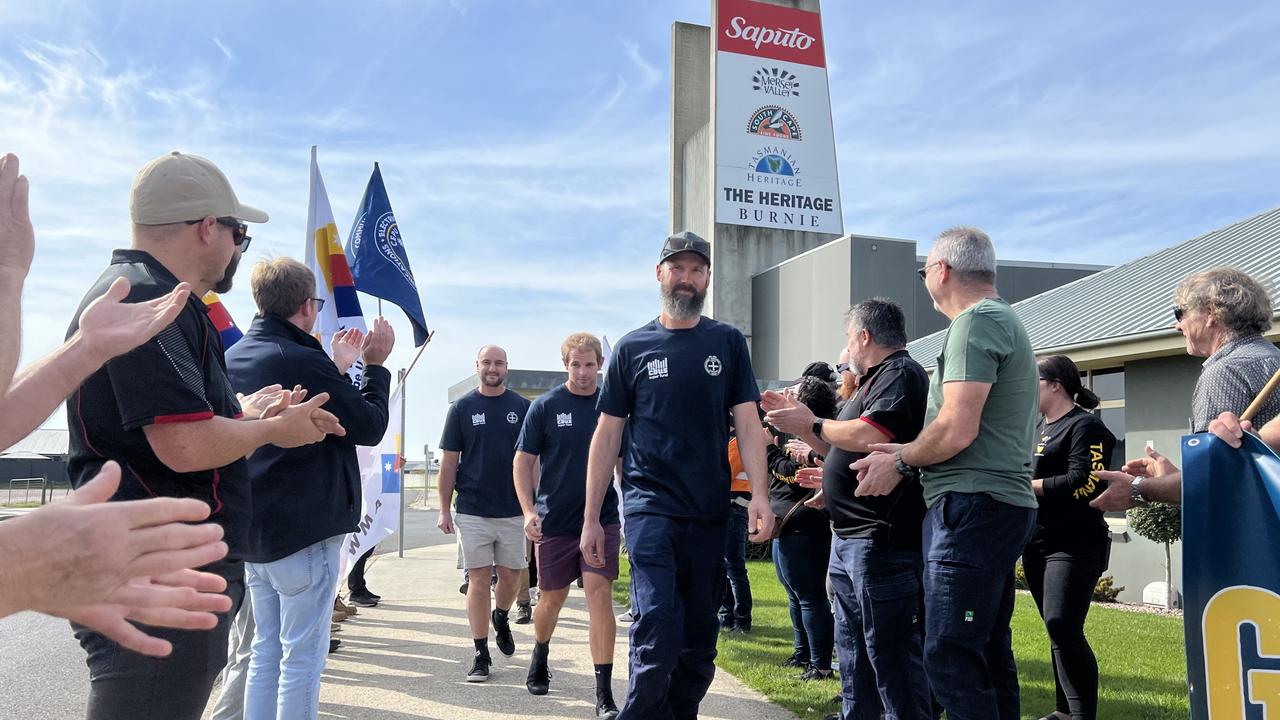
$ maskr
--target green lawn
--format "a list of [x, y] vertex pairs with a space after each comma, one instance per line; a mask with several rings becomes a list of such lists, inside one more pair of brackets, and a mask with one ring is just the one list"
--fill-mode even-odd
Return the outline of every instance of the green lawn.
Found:
[[[1184, 719], [1189, 715], [1185, 682], [1185, 660], [1181, 619], [1094, 606], [1089, 616], [1086, 630], [1099, 661], [1101, 675], [1100, 720], [1145, 720]], [[838, 691], [838, 682], [803, 683], [795, 679], [797, 670], [778, 667], [792, 652], [792, 635], [785, 596], [770, 561], [750, 561], [749, 565], [753, 594], [753, 632], [748, 636], [721, 635], [717, 665], [804, 719], [819, 719], [836, 708], [828, 702]], [[1023, 718], [1039, 718], [1054, 708], [1054, 691], [1047, 636], [1030, 596], [1020, 592], [1013, 622], [1014, 649], [1021, 677]], [[615, 584], [615, 599], [624, 606], [628, 603], [628, 566], [624, 555], [619, 582]]]

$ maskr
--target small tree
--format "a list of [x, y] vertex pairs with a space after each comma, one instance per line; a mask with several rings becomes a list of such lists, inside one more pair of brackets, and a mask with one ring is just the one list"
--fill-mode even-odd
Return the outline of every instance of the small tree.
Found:
[[1171, 544], [1181, 539], [1181, 507], [1160, 503], [1152, 503], [1148, 505], [1133, 508], [1128, 511], [1128, 524], [1137, 534], [1158, 543], [1164, 543], [1165, 556], [1166, 609], [1172, 609], [1173, 596], [1171, 554]]

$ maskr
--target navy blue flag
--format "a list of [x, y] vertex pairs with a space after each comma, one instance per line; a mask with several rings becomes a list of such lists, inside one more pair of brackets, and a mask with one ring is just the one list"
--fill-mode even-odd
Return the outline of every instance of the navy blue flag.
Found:
[[1280, 544], [1280, 457], [1253, 435], [1245, 434], [1241, 449], [1234, 449], [1209, 433], [1183, 437], [1183, 557], [1186, 651], [1192, 720], [1261, 720], [1280, 717], [1280, 564], [1276, 554]]
[[347, 260], [357, 290], [390, 301], [403, 309], [413, 326], [415, 347], [427, 342], [428, 332], [416, 284], [386, 191], [378, 164], [376, 163], [346, 245]]

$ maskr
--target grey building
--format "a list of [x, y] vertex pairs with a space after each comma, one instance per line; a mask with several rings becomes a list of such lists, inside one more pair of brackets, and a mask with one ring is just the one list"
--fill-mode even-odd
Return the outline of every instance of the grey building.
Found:
[[[915, 241], [868, 236], [848, 235], [783, 261], [751, 277], [752, 350], [753, 365], [758, 378], [796, 377], [810, 361], [824, 360], [833, 364], [845, 343], [845, 313], [850, 305], [876, 295], [895, 299], [905, 310], [908, 338], [918, 338], [945, 328], [947, 318], [937, 311], [915, 272], [925, 264]], [[1013, 303], [1100, 271], [1106, 266], [1000, 261], [998, 271], [1001, 294]]]
[[17, 502], [39, 499], [41, 479], [58, 488], [60, 493], [70, 486], [66, 466], [69, 443], [69, 431], [64, 429], [50, 429], [42, 428], [34, 431], [27, 437], [0, 453], [0, 503]]
[[[1115, 454], [1115, 465], [1141, 454], [1147, 442], [1180, 465], [1180, 438], [1189, 431], [1191, 395], [1204, 360], [1186, 355], [1184, 340], [1174, 327], [1172, 294], [1178, 283], [1190, 274], [1216, 266], [1233, 266], [1262, 281], [1272, 292], [1273, 312], [1280, 309], [1280, 212], [1277, 208], [1124, 264], [1088, 276], [1014, 304], [1038, 355], [1065, 354], [1078, 364], [1102, 402], [1100, 415], [1119, 441]], [[1122, 516], [1110, 518], [1114, 540], [1108, 574], [1126, 588], [1119, 598], [1127, 602], [1141, 602], [1143, 587], [1164, 579], [1163, 548], [1129, 531]], [[941, 331], [910, 343], [907, 350], [926, 367], [934, 367], [946, 334]], [[1175, 590], [1180, 576], [1180, 550], [1175, 546], [1173, 556]], [[1273, 342], [1280, 340], [1280, 326], [1273, 325], [1266, 337]]]

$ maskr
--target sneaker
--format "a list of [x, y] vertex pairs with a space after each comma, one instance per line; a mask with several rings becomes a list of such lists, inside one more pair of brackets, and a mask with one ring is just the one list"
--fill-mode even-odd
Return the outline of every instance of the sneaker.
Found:
[[381, 596], [366, 589], [362, 593], [376, 602], [380, 602], [382, 598]]
[[531, 695], [544, 695], [548, 694], [550, 680], [552, 676], [545, 656], [541, 656], [535, 650], [527, 676], [526, 686]]
[[636, 619], [633, 610], [629, 609], [628, 610], [616, 616], [616, 620], [621, 623], [633, 623]]
[[349, 616], [344, 612], [340, 610], [334, 610], [331, 617], [331, 620], [333, 624], [341, 623], [348, 619]]
[[357, 608], [353, 607], [342, 602], [341, 598], [335, 598], [334, 609], [343, 613], [348, 616], [355, 616], [358, 612]]
[[804, 681], [825, 680], [835, 680], [835, 675], [833, 670], [822, 670], [815, 667], [810, 667], [797, 678]]
[[794, 654], [782, 662], [780, 666], [784, 668], [799, 668], [806, 670], [810, 667], [810, 663], [804, 656], [799, 653], [792, 653]]
[[464, 595], [468, 594], [469, 584], [469, 580], [464, 580], [461, 584], [459, 588], [459, 592]]
[[597, 690], [596, 717], [612, 720], [618, 717], [619, 711], [613, 698], [611, 691], [607, 690], [602, 692]]
[[491, 658], [487, 655], [483, 655], [478, 651], [475, 656], [473, 664], [466, 677], [467, 682], [483, 682], [488, 679], [490, 672]]
[[514, 623], [523, 625], [528, 624], [532, 621], [532, 615], [531, 604], [518, 603], [517, 606], [517, 614]]
[[491, 612], [491, 619], [495, 632], [498, 649], [506, 656], [512, 656], [515, 651], [515, 645], [514, 640], [507, 617], [499, 615], [500, 611], [496, 609]]
[[331, 638], [329, 643], [329, 647], [328, 652], [333, 653], [338, 649], [341, 644], [340, 640], [336, 638]]
[[751, 633], [751, 625], [737, 624], [729, 628], [729, 632], [736, 634], [747, 634]]
[[376, 607], [379, 601], [367, 592], [354, 592], [349, 593], [348, 602], [361, 607]]

